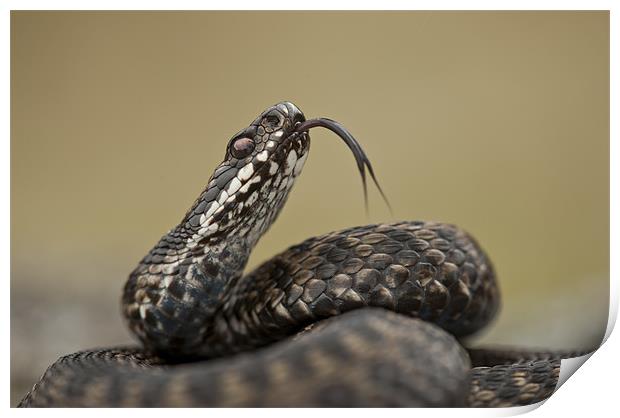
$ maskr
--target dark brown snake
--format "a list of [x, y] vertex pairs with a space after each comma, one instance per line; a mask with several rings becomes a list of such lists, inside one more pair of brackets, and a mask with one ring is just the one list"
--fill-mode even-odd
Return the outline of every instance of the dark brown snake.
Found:
[[542, 353], [517, 350], [465, 349], [456, 339], [477, 332], [495, 316], [500, 299], [492, 264], [473, 238], [453, 225], [421, 221], [361, 226], [310, 238], [270, 259], [248, 275], [241, 275], [253, 247], [278, 215], [309, 153], [309, 129], [320, 125], [337, 133], [353, 152], [365, 186], [366, 168], [376, 184], [373, 168], [358, 142], [340, 124], [328, 119], [306, 120], [301, 111], [289, 101], [265, 109], [251, 125], [231, 138], [224, 160], [178, 226], [163, 236], [131, 274], [123, 290], [122, 309], [131, 330], [140, 340], [144, 348], [115, 348], [80, 352], [62, 357], [50, 366], [19, 406], [508, 406], [532, 404], [550, 396], [557, 383], [562, 353]]

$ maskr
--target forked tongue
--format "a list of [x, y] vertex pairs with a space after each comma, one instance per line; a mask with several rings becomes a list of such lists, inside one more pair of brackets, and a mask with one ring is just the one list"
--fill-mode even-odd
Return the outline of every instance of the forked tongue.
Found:
[[326, 118], [317, 118], [308, 120], [297, 125], [296, 131], [299, 132], [307, 131], [312, 128], [317, 127], [323, 127], [335, 133], [345, 142], [352, 152], [355, 159], [362, 179], [366, 211], [368, 211], [368, 202], [366, 178], [366, 169], [367, 169], [373, 181], [390, 211], [393, 211], [388, 200], [378, 182], [371, 164], [360, 144], [352, 135], [352, 134], [336, 121]]

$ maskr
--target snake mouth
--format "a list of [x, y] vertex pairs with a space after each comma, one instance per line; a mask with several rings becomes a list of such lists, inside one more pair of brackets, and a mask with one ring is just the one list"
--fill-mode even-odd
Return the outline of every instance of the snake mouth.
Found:
[[387, 198], [377, 180], [371, 163], [366, 154], [359, 143], [351, 133], [339, 123], [333, 120], [326, 118], [316, 118], [296, 123], [295, 128], [295, 132], [306, 132], [310, 129], [316, 127], [321, 127], [332, 131], [342, 139], [353, 153], [362, 180], [366, 210], [368, 209], [368, 198], [366, 176], [366, 168], [369, 174], [387, 206], [391, 210], [391, 206]]

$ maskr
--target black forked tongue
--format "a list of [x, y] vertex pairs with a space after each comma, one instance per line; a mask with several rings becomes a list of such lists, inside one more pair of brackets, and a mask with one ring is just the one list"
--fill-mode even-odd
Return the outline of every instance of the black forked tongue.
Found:
[[362, 180], [366, 210], [368, 210], [368, 202], [366, 178], [366, 168], [387, 206], [392, 211], [391, 206], [388, 200], [378, 182], [371, 164], [369, 160], [361, 146], [351, 133], [345, 129], [342, 125], [335, 121], [327, 118], [319, 118], [317, 119], [311, 119], [301, 123], [296, 128], [296, 132], [303, 132], [315, 127], [323, 127], [337, 134], [347, 145], [351, 150], [355, 158]]

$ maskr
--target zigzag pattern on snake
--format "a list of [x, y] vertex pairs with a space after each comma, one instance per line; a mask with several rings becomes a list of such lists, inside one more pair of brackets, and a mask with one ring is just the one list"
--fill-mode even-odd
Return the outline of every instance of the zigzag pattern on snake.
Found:
[[414, 221], [361, 226], [311, 238], [280, 253], [247, 275], [242, 274], [253, 247], [279, 214], [309, 153], [309, 129], [321, 126], [338, 134], [352, 150], [366, 190], [366, 170], [378, 186], [370, 161], [355, 138], [337, 122], [325, 118], [306, 120], [302, 112], [289, 101], [271, 106], [229, 141], [223, 162], [216, 169], [207, 186], [178, 225], [165, 235], [131, 273], [123, 291], [122, 308], [129, 327], [143, 346], [84, 351], [63, 357], [50, 366], [19, 406], [510, 406], [534, 403], [549, 397], [557, 384], [561, 357], [571, 353], [540, 353], [521, 350], [465, 349], [456, 339], [478, 331], [490, 322], [499, 308], [500, 298], [492, 263], [474, 239], [456, 226], [434, 222]]

